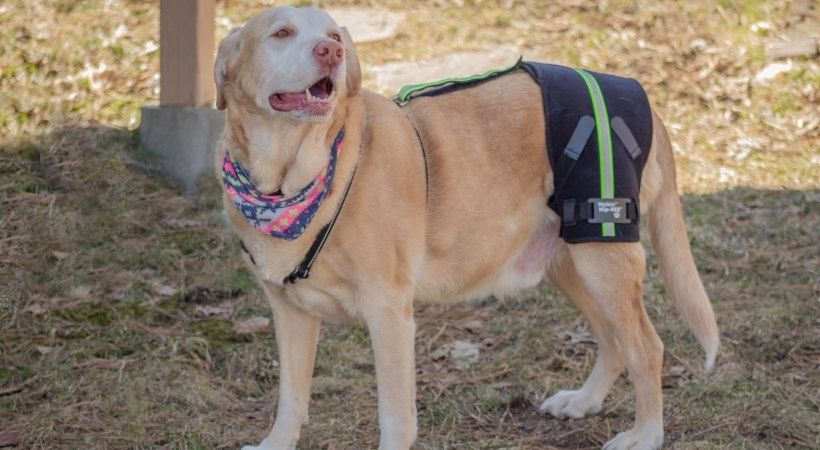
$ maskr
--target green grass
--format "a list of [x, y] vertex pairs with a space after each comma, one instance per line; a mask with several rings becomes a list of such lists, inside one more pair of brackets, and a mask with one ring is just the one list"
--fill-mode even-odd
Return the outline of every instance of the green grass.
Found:
[[[22, 448], [232, 448], [259, 441], [268, 431], [275, 411], [278, 365], [272, 330], [258, 335], [236, 335], [232, 322], [250, 316], [272, 317], [259, 289], [239, 257], [238, 242], [224, 224], [217, 183], [205, 183], [202, 195], [192, 197], [158, 177], [139, 150], [135, 129], [140, 105], [157, 101], [157, 65], [157, 2], [136, 0], [123, 3], [13, 0], [0, 6], [0, 225], [0, 430], [19, 430]], [[655, 261], [650, 258], [645, 302], [666, 347], [663, 377], [667, 442], [669, 448], [820, 448], [818, 354], [820, 303], [820, 213], [819, 131], [814, 105], [820, 85], [815, 58], [797, 58], [791, 71], [770, 83], [756, 84], [753, 76], [769, 63], [765, 45], [776, 32], [752, 32], [751, 24], [764, 20], [780, 31], [792, 20], [789, 3], [758, 1], [684, 2], [609, 2], [604, 6], [573, 2], [438, 1], [329, 1], [299, 3], [323, 6], [376, 5], [408, 14], [395, 40], [359, 46], [364, 69], [375, 64], [506, 45], [517, 45], [528, 57], [629, 75], [641, 79], [673, 136], [692, 250], [717, 314], [724, 343], [714, 375], [701, 374], [702, 353], [666, 298]], [[632, 388], [622, 376], [600, 414], [583, 420], [558, 421], [538, 413], [534, 405], [555, 390], [580, 386], [594, 363], [594, 344], [568, 344], [561, 336], [568, 330], [585, 330], [574, 309], [550, 287], [542, 286], [505, 301], [490, 299], [448, 307], [424, 305], [417, 310], [418, 448], [595, 448], [632, 423]], [[378, 444], [374, 369], [365, 326], [325, 326], [316, 362], [310, 417], [299, 448], [370, 448]], [[456, 339], [482, 344], [479, 361], [464, 367], [431, 356], [438, 347]], [[231, 1], [218, 7], [220, 37], [260, 9], [256, 2]], [[231, 307], [230, 317], [201, 317], [197, 307]]]

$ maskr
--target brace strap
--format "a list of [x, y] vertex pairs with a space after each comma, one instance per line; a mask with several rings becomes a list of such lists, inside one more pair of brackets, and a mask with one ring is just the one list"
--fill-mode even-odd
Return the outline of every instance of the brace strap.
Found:
[[567, 226], [576, 225], [578, 221], [585, 221], [589, 223], [632, 223], [638, 219], [638, 207], [636, 202], [626, 198], [603, 199], [597, 198], [592, 198], [585, 201], [577, 201], [573, 199], [564, 200], [563, 204], [562, 225]]
[[611, 127], [622, 142], [633, 160], [640, 156], [641, 150], [629, 128], [625, 122], [620, 116], [616, 116], [611, 121]]

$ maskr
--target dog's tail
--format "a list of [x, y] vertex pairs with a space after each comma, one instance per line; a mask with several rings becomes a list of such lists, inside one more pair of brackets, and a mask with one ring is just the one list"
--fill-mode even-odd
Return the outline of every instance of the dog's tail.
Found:
[[700, 343], [706, 353], [705, 371], [710, 371], [714, 365], [719, 345], [719, 336], [713, 310], [694, 263], [684, 223], [675, 174], [675, 164], [668, 134], [660, 121], [656, 119], [655, 124], [657, 157], [662, 173], [661, 187], [656, 197], [649, 207], [649, 227], [651, 235], [652, 245], [658, 258], [661, 272], [668, 291], [676, 308]]

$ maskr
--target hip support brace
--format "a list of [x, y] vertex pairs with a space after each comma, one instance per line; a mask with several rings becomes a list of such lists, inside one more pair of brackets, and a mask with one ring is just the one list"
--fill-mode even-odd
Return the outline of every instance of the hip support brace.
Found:
[[471, 77], [449, 79], [438, 82], [404, 87], [395, 100], [401, 105], [418, 96], [436, 96], [518, 70], [524, 70], [540, 86], [546, 127], [547, 150], [554, 177], [554, 192], [547, 203], [562, 219], [560, 235], [568, 243], [593, 242], [634, 242], [639, 240], [639, 199], [641, 175], [652, 143], [652, 115], [646, 95], [640, 84], [633, 79], [548, 64], [518, 61], [514, 66]]

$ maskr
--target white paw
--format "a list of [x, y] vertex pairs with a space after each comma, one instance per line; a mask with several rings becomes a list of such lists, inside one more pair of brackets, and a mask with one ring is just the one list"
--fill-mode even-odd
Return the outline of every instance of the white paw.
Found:
[[284, 446], [273, 444], [271, 444], [267, 439], [261, 443], [257, 446], [243, 446], [240, 450], [291, 450], [295, 449], [295, 446]]
[[561, 391], [544, 401], [539, 408], [542, 412], [548, 412], [552, 415], [558, 418], [579, 418], [598, 413], [602, 407], [602, 401], [594, 398], [581, 390], [574, 390], [570, 391]]
[[662, 447], [664, 435], [661, 426], [648, 426], [640, 429], [635, 428], [618, 434], [603, 446], [603, 450], [656, 450]]

